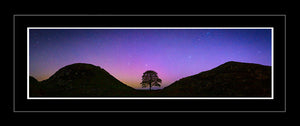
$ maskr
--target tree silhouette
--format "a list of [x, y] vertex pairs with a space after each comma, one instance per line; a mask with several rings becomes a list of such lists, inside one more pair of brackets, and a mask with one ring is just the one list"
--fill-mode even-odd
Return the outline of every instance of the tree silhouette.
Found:
[[149, 89], [151, 92], [151, 88], [152, 86], [156, 86], [160, 87], [162, 85], [158, 84], [162, 82], [162, 80], [158, 77], [156, 72], [151, 70], [147, 70], [149, 71], [144, 72], [142, 78], [142, 83], [141, 81], [142, 88], [149, 87], [147, 86], [151, 87]]

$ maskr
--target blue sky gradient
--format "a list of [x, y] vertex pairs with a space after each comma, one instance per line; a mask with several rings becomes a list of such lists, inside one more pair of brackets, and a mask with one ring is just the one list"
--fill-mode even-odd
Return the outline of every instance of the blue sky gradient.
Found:
[[74, 63], [88, 63], [99, 66], [107, 71], [116, 78], [122, 82], [134, 88], [140, 88], [141, 77], [145, 71], [150, 70], [156, 71], [162, 80], [162, 88], [182, 78], [208, 70], [229, 61], [236, 61], [241, 62], [254, 63], [271, 66], [272, 56], [271, 29], [30, 29], [29, 40], [29, 71], [30, 75], [36, 78], [40, 81], [48, 78], [61, 68]]

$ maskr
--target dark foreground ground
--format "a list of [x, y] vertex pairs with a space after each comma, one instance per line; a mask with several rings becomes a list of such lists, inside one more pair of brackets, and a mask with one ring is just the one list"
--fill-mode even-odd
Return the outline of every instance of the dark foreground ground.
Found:
[[90, 64], [78, 63], [66, 66], [57, 71], [55, 74], [45, 81], [39, 82], [34, 78], [30, 76], [30, 96], [35, 97], [105, 97], [109, 96], [124, 97], [159, 97], [172, 96], [205, 97], [271, 97], [271, 66], [266, 66], [258, 64], [236, 62], [230, 61], [208, 71], [205, 71], [195, 75], [183, 78], [160, 90], [137, 90], [124, 84], [109, 74], [108, 72], [101, 68]]

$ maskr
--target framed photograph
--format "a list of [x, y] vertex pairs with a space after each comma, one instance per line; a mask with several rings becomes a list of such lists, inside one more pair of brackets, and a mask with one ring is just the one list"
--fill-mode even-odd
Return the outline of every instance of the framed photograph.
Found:
[[137, 113], [141, 112], [150, 113], [166, 113], [239, 112], [286, 112], [286, 106], [286, 55], [286, 19], [285, 15], [48, 15], [30, 15], [20, 14], [14, 16], [14, 85], [13, 90], [14, 112], [77, 112], [88, 113], [92, 112], [103, 113], [117, 112], [126, 113]]

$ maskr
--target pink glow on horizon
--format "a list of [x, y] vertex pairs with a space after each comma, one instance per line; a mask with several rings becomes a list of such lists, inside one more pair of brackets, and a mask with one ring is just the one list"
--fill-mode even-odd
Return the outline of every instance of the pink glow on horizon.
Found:
[[140, 83], [144, 72], [148, 70], [154, 70], [162, 80], [162, 88], [184, 77], [190, 76], [211, 69], [229, 61], [256, 63], [264, 65], [271, 65], [271, 29], [265, 29], [179, 29], [124, 29], [120, 30], [116, 29], [113, 30], [109, 29], [79, 29], [66, 30], [58, 29], [30, 29], [30, 38], [29, 67], [30, 76], [34, 77], [40, 81], [48, 78], [53, 75], [56, 71], [65, 66], [75, 63], [86, 63], [101, 67], [123, 83], [135, 88], [141, 88]]

